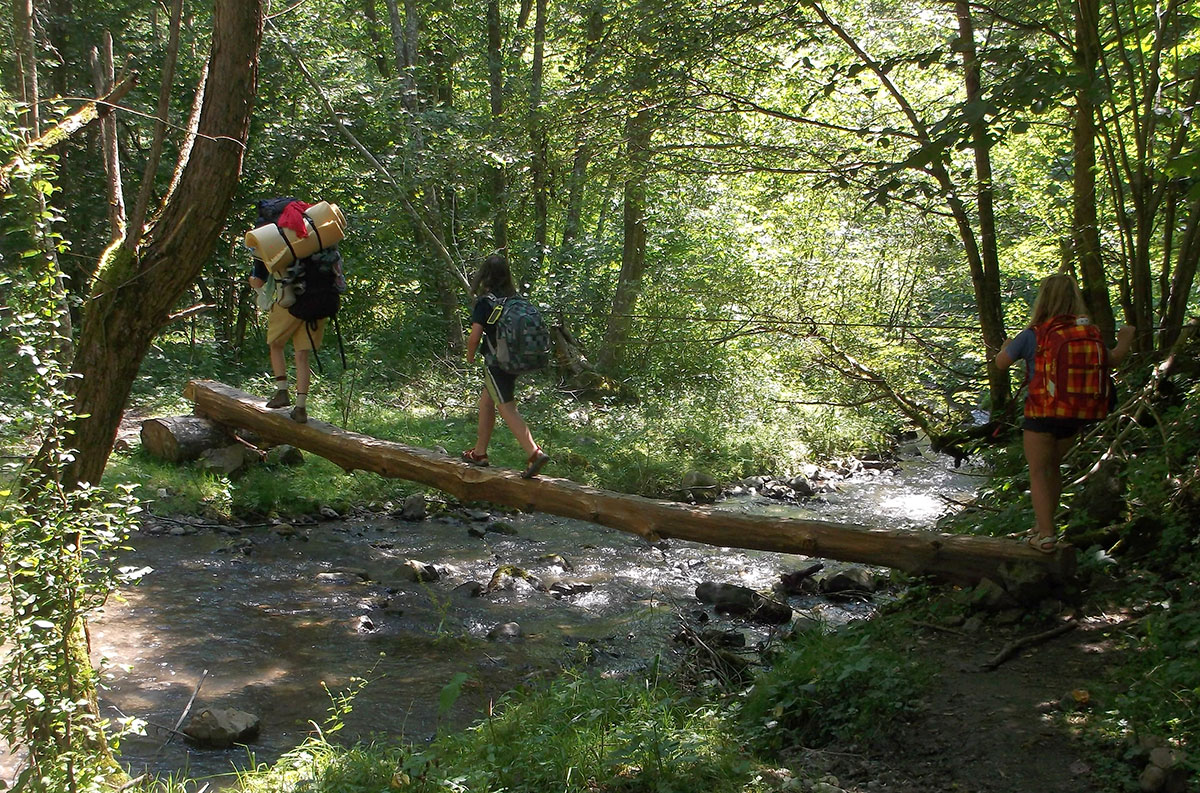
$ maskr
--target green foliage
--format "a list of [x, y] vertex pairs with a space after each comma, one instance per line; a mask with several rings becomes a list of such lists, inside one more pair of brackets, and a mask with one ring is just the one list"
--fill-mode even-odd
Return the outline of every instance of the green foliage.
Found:
[[116, 559], [139, 507], [126, 486], [109, 492], [62, 481], [62, 471], [74, 459], [65, 432], [73, 415], [69, 379], [62, 356], [69, 347], [62, 335], [63, 295], [58, 271], [37, 240], [48, 239], [44, 224], [51, 210], [21, 219], [10, 215], [6, 205], [3, 218], [23, 225], [36, 246], [20, 279], [2, 283], [21, 297], [21, 309], [3, 312], [4, 404], [21, 407], [4, 411], [6, 432], [24, 435], [21, 459], [36, 451], [32, 460], [6, 467], [0, 499], [0, 568], [3, 572], [0, 630], [5, 646], [0, 658], [0, 675], [6, 682], [6, 695], [0, 699], [0, 734], [11, 749], [25, 752], [25, 769], [16, 782], [17, 791], [80, 791], [108, 789], [123, 776], [111, 760], [105, 729], [95, 701], [96, 677], [89, 658], [84, 621], [131, 572], [118, 570]]
[[757, 680], [744, 706], [741, 719], [761, 745], [777, 749], [795, 745], [812, 746], [836, 740], [869, 740], [917, 709], [917, 700], [929, 673], [905, 654], [899, 627], [882, 624], [859, 625], [854, 623], [828, 635], [814, 630], [800, 633], [783, 645], [770, 669]]
[[1134, 636], [1119, 678], [1128, 682], [1128, 687], [1116, 694], [1116, 706], [1111, 715], [1125, 721], [1136, 734], [1164, 737], [1181, 746], [1194, 747], [1200, 739], [1200, 598], [1196, 597], [1192, 583], [1200, 572], [1200, 564], [1193, 563], [1191, 567], [1180, 572], [1189, 583], [1170, 587], [1171, 597], [1160, 602], [1143, 620]]

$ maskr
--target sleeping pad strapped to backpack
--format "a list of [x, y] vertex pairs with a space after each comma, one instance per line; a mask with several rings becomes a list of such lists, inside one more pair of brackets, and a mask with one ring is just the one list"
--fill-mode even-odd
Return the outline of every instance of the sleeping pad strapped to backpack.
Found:
[[485, 351], [485, 359], [487, 363], [511, 374], [519, 374], [543, 368], [548, 364], [550, 355], [550, 336], [540, 312], [530, 301], [519, 295], [506, 298], [497, 298], [489, 296], [496, 305], [487, 323], [495, 325], [496, 331], [494, 348], [490, 343]]
[[1086, 318], [1063, 314], [1034, 327], [1037, 339], [1033, 374], [1025, 407], [1025, 416], [1031, 418], [1101, 419], [1110, 413], [1115, 393], [1109, 372], [1108, 352], [1098, 328]]
[[[346, 283], [342, 268], [342, 260], [336, 244], [294, 262], [289, 268], [289, 281], [295, 285], [296, 301], [287, 308], [292, 315], [307, 322], [313, 327], [318, 320], [335, 316], [340, 306], [340, 295], [346, 291]], [[285, 209], [298, 199], [288, 197], [259, 200], [256, 205], [258, 211], [257, 226], [278, 222]]]

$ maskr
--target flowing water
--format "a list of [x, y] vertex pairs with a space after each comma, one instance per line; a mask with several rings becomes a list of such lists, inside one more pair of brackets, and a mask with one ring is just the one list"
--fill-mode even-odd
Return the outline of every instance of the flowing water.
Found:
[[[417, 742], [475, 720], [501, 694], [532, 678], [584, 661], [614, 674], [637, 669], [668, 648], [679, 619], [706, 609], [694, 597], [695, 586], [706, 579], [766, 590], [784, 573], [811, 564], [805, 557], [707, 546], [679, 541], [651, 545], [635, 536], [596, 525], [544, 515], [458, 509], [422, 521], [406, 522], [372, 516], [303, 526], [296, 537], [262, 526], [234, 535], [207, 530], [185, 535], [138, 533], [125, 563], [151, 571], [110, 601], [91, 623], [92, 652], [103, 664], [102, 706], [106, 715], [147, 721], [146, 735], [125, 737], [120, 754], [132, 771], [207, 777], [279, 757], [327, 719], [333, 695], [367, 679], [344, 723], [343, 739], [388, 734]], [[725, 500], [723, 509], [910, 528], [929, 528], [951, 500], [967, 497], [978, 481], [940, 459], [916, 457], [892, 471], [862, 473], [837, 482], [837, 491], [800, 505], [776, 502], [751, 494]], [[261, 716], [261, 735], [249, 749], [199, 750], [170, 732], [194, 695], [193, 714], [207, 707], [235, 707]], [[575, 593], [558, 596], [518, 581], [516, 588], [475, 597], [455, 588], [469, 581], [486, 584], [501, 565], [513, 565], [536, 576], [544, 587], [570, 582]], [[870, 603], [835, 604], [816, 597], [793, 597], [796, 611], [833, 624], [870, 615]], [[408, 581], [401, 566], [410, 558], [436, 565], [442, 578], [429, 584]], [[469, 676], [461, 695], [445, 713], [439, 713], [439, 695], [458, 672]], [[514, 642], [487, 638], [495, 626], [518, 622], [523, 636]], [[720, 621], [721, 626], [745, 629], [753, 642], [766, 632], [734, 621]], [[509, 524], [516, 534], [480, 533], [497, 519]], [[213, 790], [230, 783], [225, 777], [211, 780]]]

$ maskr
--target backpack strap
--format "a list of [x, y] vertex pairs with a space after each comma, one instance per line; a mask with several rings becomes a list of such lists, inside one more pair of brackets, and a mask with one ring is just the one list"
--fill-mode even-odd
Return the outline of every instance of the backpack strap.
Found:
[[285, 245], [291, 253], [293, 257], [293, 261], [298, 261], [300, 259], [282, 227], [281, 228], [277, 222], [274, 224]]
[[318, 250], [323, 250], [325, 246], [324, 245], [318, 228], [314, 221], [307, 214], [307, 209], [301, 213], [304, 220], [311, 229], [318, 241]]

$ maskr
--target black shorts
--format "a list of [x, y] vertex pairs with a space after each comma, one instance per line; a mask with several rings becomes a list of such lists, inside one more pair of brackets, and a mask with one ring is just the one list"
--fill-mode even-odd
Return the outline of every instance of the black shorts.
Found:
[[485, 385], [494, 402], [498, 404], [504, 404], [514, 401], [515, 393], [516, 375], [506, 372], [494, 367], [485, 365]]
[[1023, 425], [1024, 431], [1048, 434], [1059, 440], [1070, 438], [1082, 429], [1094, 425], [1097, 420], [1089, 419], [1042, 417], [1025, 417]]

